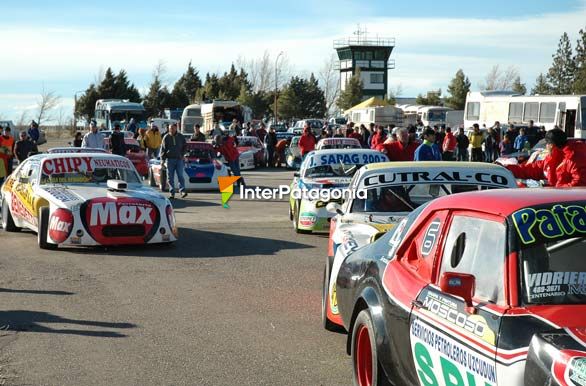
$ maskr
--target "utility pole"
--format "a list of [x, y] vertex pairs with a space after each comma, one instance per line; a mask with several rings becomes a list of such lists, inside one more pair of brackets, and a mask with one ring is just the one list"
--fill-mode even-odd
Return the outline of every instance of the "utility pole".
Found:
[[275, 63], [275, 86], [274, 107], [274, 125], [276, 125], [278, 120], [278, 109], [277, 100], [278, 80], [278, 62], [279, 58], [285, 53], [281, 51], [276, 58]]

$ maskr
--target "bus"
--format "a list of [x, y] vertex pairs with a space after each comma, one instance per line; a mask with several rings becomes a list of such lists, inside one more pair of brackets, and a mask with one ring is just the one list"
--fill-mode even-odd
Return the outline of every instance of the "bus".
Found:
[[411, 105], [397, 105], [403, 112], [403, 122], [404, 126], [412, 125], [417, 126], [428, 126], [432, 127], [436, 125], [439, 126], [447, 124], [447, 112], [453, 110], [447, 107], [439, 106]]
[[100, 99], [96, 101], [95, 110], [95, 119], [98, 126], [99, 127], [106, 130], [113, 130], [114, 124], [119, 123], [123, 131], [131, 118], [134, 118], [136, 123], [139, 128], [145, 128], [147, 127], [145, 107], [141, 103], [131, 102], [126, 99]]
[[226, 131], [234, 119], [241, 123], [248, 122], [252, 119], [252, 111], [249, 107], [241, 105], [239, 102], [233, 101], [222, 101], [214, 100], [212, 103], [206, 103], [201, 105], [201, 114], [203, 118], [203, 132], [206, 134], [211, 131], [215, 122], [218, 122]]
[[491, 127], [497, 121], [503, 124], [527, 125], [531, 119], [535, 126], [544, 126], [546, 130], [551, 130], [556, 126], [564, 130], [568, 137], [586, 138], [586, 95], [544, 95], [526, 96], [507, 91], [486, 91], [484, 92], [468, 92], [467, 97], [464, 116], [464, 125], [468, 128], [475, 124], [484, 125]]
[[203, 127], [203, 118], [202, 113], [201, 104], [191, 104], [186, 107], [183, 111], [181, 117], [181, 129], [180, 127], [182, 133], [190, 134], [194, 133], [194, 125], [198, 124]]

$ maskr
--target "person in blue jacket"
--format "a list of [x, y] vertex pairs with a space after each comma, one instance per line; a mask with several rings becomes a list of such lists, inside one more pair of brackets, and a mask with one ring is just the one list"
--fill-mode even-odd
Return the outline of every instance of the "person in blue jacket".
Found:
[[439, 148], [435, 142], [436, 134], [434, 130], [429, 128], [424, 131], [423, 136], [424, 142], [420, 145], [419, 145], [415, 151], [414, 160], [417, 161], [441, 161], [441, 153]]

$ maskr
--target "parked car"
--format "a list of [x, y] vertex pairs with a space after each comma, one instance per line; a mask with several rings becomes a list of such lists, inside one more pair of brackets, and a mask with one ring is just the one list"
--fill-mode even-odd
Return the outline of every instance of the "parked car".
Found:
[[[149, 159], [147, 153], [140, 146], [139, 142], [135, 139], [131, 137], [126, 137], [124, 138], [126, 149], [126, 156], [134, 165], [139, 174], [143, 177], [145, 177], [148, 175], [149, 165]], [[107, 136], [104, 140], [104, 145], [106, 149], [110, 149], [110, 138]]]
[[[248, 157], [246, 153], [252, 154], [254, 163], [253, 167], [265, 167], [267, 162], [266, 161], [266, 151], [263, 144], [258, 137], [254, 136], [237, 136], [237, 149], [240, 154], [241, 162]], [[246, 163], [245, 168], [250, 167]]]

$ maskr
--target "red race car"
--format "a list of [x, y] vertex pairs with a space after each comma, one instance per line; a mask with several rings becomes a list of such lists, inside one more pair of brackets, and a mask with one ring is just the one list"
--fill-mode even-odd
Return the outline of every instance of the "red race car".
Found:
[[[126, 152], [126, 156], [133, 164], [138, 172], [142, 177], [146, 177], [148, 175], [149, 165], [149, 160], [147, 155], [145, 151], [140, 147], [139, 142], [135, 139], [131, 137], [125, 137]], [[104, 139], [105, 147], [106, 149], [110, 149], [110, 141], [109, 137]]]
[[358, 385], [556, 385], [586, 385], [586, 189], [509, 189], [464, 193], [442, 197], [421, 206], [412, 212], [392, 230], [373, 243], [347, 253], [338, 274], [332, 300], [338, 306], [345, 330], [349, 331], [347, 349], [353, 360], [354, 383]]
[[[262, 143], [258, 137], [254, 136], [237, 136], [237, 149], [242, 158], [246, 158], [246, 153], [252, 153], [253, 157], [254, 163], [253, 167], [265, 167], [267, 163], [267, 157], [265, 149]], [[243, 165], [242, 169], [249, 169], [248, 165]]]

